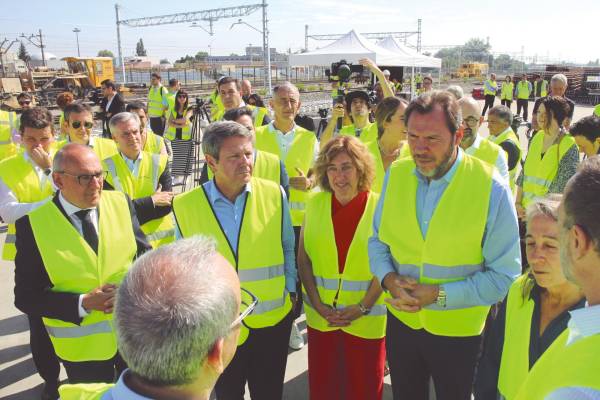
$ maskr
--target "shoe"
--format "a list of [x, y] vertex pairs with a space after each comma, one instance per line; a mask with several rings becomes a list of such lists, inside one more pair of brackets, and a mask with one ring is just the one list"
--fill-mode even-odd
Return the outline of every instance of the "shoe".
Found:
[[304, 345], [304, 339], [296, 323], [297, 322], [293, 322], [290, 337], [289, 343], [289, 347], [294, 350], [300, 350]]
[[59, 383], [58, 382], [54, 383], [51, 383], [45, 382], [43, 388], [41, 395], [41, 399], [44, 400], [55, 400], [59, 399], [59, 395], [58, 390]]

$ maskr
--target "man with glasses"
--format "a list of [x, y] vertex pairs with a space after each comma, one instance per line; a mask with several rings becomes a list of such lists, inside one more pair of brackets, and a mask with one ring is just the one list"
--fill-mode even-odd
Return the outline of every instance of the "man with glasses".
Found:
[[33, 108], [33, 100], [32, 95], [26, 92], [21, 92], [17, 97], [17, 101], [21, 109], [21, 111], [24, 111], [28, 109]]
[[259, 300], [257, 307], [251, 315], [247, 317], [241, 332], [236, 355], [216, 384], [216, 395], [221, 400], [244, 398], [245, 384], [249, 386], [251, 399], [282, 399], [287, 353], [292, 321], [292, 307], [296, 300], [296, 273], [294, 251], [294, 235], [286, 196], [279, 185], [270, 181], [252, 177], [254, 165], [253, 135], [248, 129], [235, 122], [226, 121], [211, 124], [205, 131], [202, 146], [207, 161], [214, 174], [214, 178], [193, 190], [176, 196], [172, 204], [178, 231], [178, 237], [188, 238], [198, 234], [215, 237], [219, 254], [226, 258], [237, 271], [242, 287], [253, 293]]
[[479, 129], [484, 120], [484, 116], [481, 114], [481, 110], [477, 101], [469, 97], [465, 97], [458, 101], [461, 109], [463, 121], [461, 128], [463, 132], [463, 137], [461, 141], [460, 146], [467, 154], [480, 159], [496, 167], [502, 178], [508, 183], [509, 177], [506, 154], [500, 146], [478, 135]]
[[[20, 130], [22, 140], [21, 147], [25, 150], [0, 162], [0, 215], [5, 223], [9, 224], [3, 249], [2, 256], [4, 260], [14, 260], [16, 252], [15, 243], [15, 221], [47, 202], [53, 193], [52, 172], [52, 161], [54, 137], [52, 114], [44, 108], [36, 107], [24, 111], [21, 115]], [[57, 398], [57, 391], [60, 366], [40, 317], [34, 313], [27, 313], [30, 329], [30, 343], [33, 360], [40, 375], [44, 381], [43, 398], [48, 399]]]
[[488, 140], [500, 146], [506, 154], [507, 158], [507, 165], [510, 180], [509, 183], [514, 196], [516, 196], [516, 181], [521, 169], [522, 153], [521, 144], [519, 138], [512, 128], [513, 116], [510, 108], [504, 105], [499, 105], [490, 109], [488, 113], [488, 123], [489, 135]]
[[124, 194], [117, 192], [101, 192], [105, 173], [96, 154], [87, 145], [67, 144], [54, 156], [52, 176], [58, 191], [50, 200], [16, 222], [15, 293], [15, 306], [24, 313], [41, 317], [56, 353], [62, 361], [70, 383], [113, 382], [115, 371], [120, 372], [125, 366], [118, 354], [112, 318], [116, 290], [135, 257], [150, 249], [137, 220], [132, 203]]
[[231, 264], [218, 253], [213, 240], [200, 236], [178, 241], [146, 254], [135, 262], [118, 290], [118, 301], [115, 308], [115, 322], [120, 354], [130, 367], [121, 376], [116, 384], [93, 385], [63, 385], [60, 389], [61, 397], [67, 399], [184, 399], [208, 400], [214, 386], [222, 371], [228, 366], [236, 351], [238, 338], [244, 320], [253, 310], [258, 300], [252, 293], [240, 288], [240, 282]]
[[67, 139], [57, 144], [59, 148], [69, 143], [82, 144], [90, 147], [98, 156], [102, 160], [111, 156], [117, 153], [117, 148], [114, 141], [110, 139], [92, 136], [92, 132], [94, 125], [92, 109], [88, 105], [80, 103], [71, 103], [64, 108], [64, 115], [66, 123], [67, 133]]

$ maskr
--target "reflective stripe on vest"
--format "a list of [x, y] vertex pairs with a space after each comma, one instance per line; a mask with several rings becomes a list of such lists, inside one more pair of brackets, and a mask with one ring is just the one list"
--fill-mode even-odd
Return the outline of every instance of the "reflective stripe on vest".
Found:
[[[79, 294], [87, 293], [101, 285], [109, 283], [119, 285], [136, 255], [137, 247], [132, 226], [128, 202], [122, 193], [111, 191], [104, 191], [98, 206], [99, 219], [98, 224], [98, 254], [94, 253], [82, 236], [62, 213], [53, 201], [49, 201], [29, 214], [32, 231], [46, 271], [49, 277], [54, 292]], [[116, 338], [112, 322], [112, 315], [97, 311], [92, 311], [78, 324], [44, 317], [43, 320], [56, 353], [61, 359], [74, 362], [101, 360], [106, 360], [113, 357], [117, 350]]]
[[[322, 302], [339, 310], [358, 303], [362, 301], [373, 281], [373, 275], [369, 268], [369, 261], [367, 249], [368, 240], [372, 233], [372, 221], [379, 195], [371, 192], [349, 247], [343, 271], [339, 273], [337, 248], [331, 214], [332, 194], [328, 192], [318, 192], [313, 195], [307, 204], [304, 226], [304, 248], [311, 261], [313, 274], [319, 298]], [[309, 296], [305, 293], [302, 297], [308, 306], [305, 308], [307, 323], [311, 328], [323, 331], [330, 331], [340, 329], [354, 336], [372, 339], [381, 338], [385, 335], [386, 309], [383, 300], [383, 295], [379, 297], [372, 308], [370, 313], [355, 320], [348, 327], [332, 327], [310, 304]]]
[[[294, 129], [295, 135], [288, 152], [284, 161], [275, 134], [269, 130], [269, 125], [256, 128], [256, 149], [271, 153], [275, 155], [283, 161], [290, 178], [300, 176], [295, 168], [299, 168], [306, 175], [313, 164], [314, 152], [314, 148], [316, 141], [316, 137], [313, 132], [307, 130], [296, 125]], [[293, 226], [301, 226], [304, 216], [305, 204], [310, 195], [310, 192], [300, 191], [290, 187], [290, 206], [292, 222]]]
[[[416, 215], [416, 204], [418, 180], [414, 174], [415, 164], [411, 159], [401, 159], [392, 164], [388, 172], [388, 188], [396, 188], [387, 191], [382, 210], [379, 238], [389, 246], [396, 270], [399, 274], [411, 276], [426, 284], [441, 284], [465, 279], [483, 269], [482, 243], [487, 219], [494, 167], [473, 157], [464, 154], [436, 209], [424, 239]], [[489, 307], [483, 306], [454, 310], [436, 309], [437, 305], [432, 305], [416, 313], [401, 312], [392, 307], [387, 307], [394, 316], [413, 329], [424, 329], [433, 334], [447, 336], [472, 336], [480, 334], [483, 328]], [[460, 207], [466, 203], [470, 204], [469, 208]], [[460, 236], [460, 246], [456, 246], [457, 240]]]
[[[269, 180], [279, 185], [281, 180], [281, 166], [279, 158], [273, 154], [264, 151], [256, 150], [255, 153], [255, 159], [252, 174], [253, 177]], [[211, 168], [207, 166], [208, 179], [213, 179], [214, 175]]]
[[148, 109], [148, 117], [153, 118], [158, 118], [163, 116], [164, 112], [163, 97], [163, 93], [166, 89], [161, 85], [156, 88], [152, 85], [149, 90], [147, 99], [148, 103], [147, 107]]
[[523, 194], [522, 205], [525, 209], [535, 198], [545, 196], [558, 171], [560, 161], [564, 156], [576, 143], [573, 137], [568, 134], [564, 135], [559, 144], [554, 144], [549, 147], [542, 157], [543, 144], [545, 132], [541, 130], [532, 139], [523, 169]]
[[513, 143], [519, 149], [519, 154], [518, 161], [513, 169], [509, 171], [510, 186], [514, 197], [516, 194], [516, 181], [519, 174], [521, 170], [522, 148], [519, 139], [514, 132], [510, 126], [505, 131], [501, 133], [497, 136], [489, 135], [487, 139], [494, 143], [499, 145], [504, 142], [509, 141]]
[[239, 343], [243, 343], [248, 335], [247, 327], [258, 328], [273, 326], [281, 321], [291, 310], [291, 303], [285, 287], [284, 258], [282, 243], [282, 193], [279, 185], [269, 181], [253, 177], [250, 182], [251, 190], [247, 195], [238, 238], [237, 254], [233, 249], [224, 233], [205, 192], [204, 185], [174, 197], [173, 210], [182, 237], [188, 237], [199, 234], [213, 237], [217, 243], [217, 250], [236, 268], [242, 287], [254, 294], [259, 300], [257, 307], [244, 321]]

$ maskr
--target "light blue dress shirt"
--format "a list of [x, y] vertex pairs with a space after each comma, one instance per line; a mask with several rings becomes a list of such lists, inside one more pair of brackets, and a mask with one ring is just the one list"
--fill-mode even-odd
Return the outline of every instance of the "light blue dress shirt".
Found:
[[152, 400], [152, 399], [141, 395], [135, 392], [127, 386], [124, 380], [124, 376], [128, 373], [128, 369], [121, 374], [117, 383], [106, 392], [102, 395], [101, 400]]
[[[489, 208], [482, 246], [484, 261], [484, 270], [476, 273], [463, 280], [443, 284], [446, 294], [446, 309], [457, 309], [483, 305], [492, 305], [503, 299], [506, 295], [511, 284], [521, 272], [520, 240], [516, 213], [510, 188], [495, 171], [492, 184]], [[430, 182], [415, 168], [415, 174], [418, 179], [416, 206], [417, 219], [423, 236], [426, 237], [429, 224], [436, 208], [444, 192], [464, 157], [464, 152], [460, 148], [457, 159], [446, 175]], [[374, 216], [373, 225], [373, 235], [369, 240], [368, 248], [371, 271], [382, 282], [387, 273], [396, 272], [389, 246], [379, 239], [379, 230], [389, 175], [389, 170], [385, 177], [383, 188]], [[425, 308], [440, 309], [435, 303]], [[460, 208], [455, 212], [462, 212]], [[398, 228], [403, 229], [399, 223]]]
[[[239, 234], [247, 196], [251, 191], [251, 185], [247, 184], [242, 192], [238, 195], [233, 203], [222, 194], [217, 187], [213, 179], [204, 183], [203, 186], [213, 210], [234, 253], [237, 253]], [[290, 215], [288, 201], [282, 188], [283, 205], [282, 245], [284, 256], [285, 286], [287, 291], [291, 293], [296, 293], [296, 288], [297, 274], [295, 264], [295, 238]], [[178, 227], [176, 224], [176, 238], [178, 239], [182, 237]]]

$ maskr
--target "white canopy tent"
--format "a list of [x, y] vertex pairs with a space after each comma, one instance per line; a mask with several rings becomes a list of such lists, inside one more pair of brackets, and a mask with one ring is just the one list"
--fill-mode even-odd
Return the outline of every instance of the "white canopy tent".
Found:
[[399, 41], [391, 36], [389, 36], [377, 42], [377, 45], [384, 48], [405, 58], [406, 62], [403, 66], [419, 68], [436, 68], [440, 69], [442, 64], [442, 59], [423, 55], [398, 42]]

